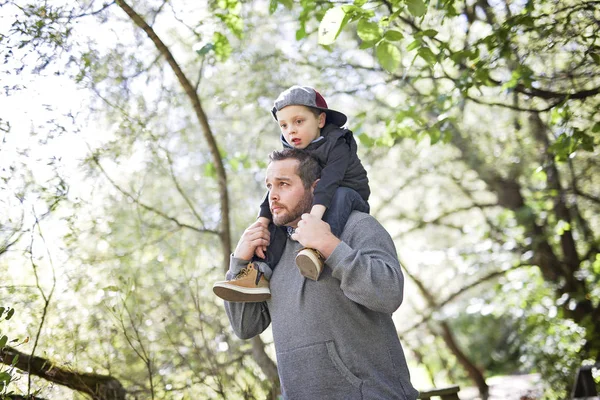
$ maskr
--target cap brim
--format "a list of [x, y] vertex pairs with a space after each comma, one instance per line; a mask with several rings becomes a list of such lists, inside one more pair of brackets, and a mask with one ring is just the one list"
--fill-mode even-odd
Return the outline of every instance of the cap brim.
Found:
[[340, 127], [344, 126], [347, 121], [347, 116], [344, 114], [335, 110], [327, 109], [322, 110], [325, 112], [327, 117], [326, 120], [328, 123], [332, 123], [337, 126]]

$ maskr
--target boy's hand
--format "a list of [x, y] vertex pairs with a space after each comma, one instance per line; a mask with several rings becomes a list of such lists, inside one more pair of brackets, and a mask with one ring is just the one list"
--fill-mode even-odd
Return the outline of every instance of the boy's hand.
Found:
[[270, 234], [268, 228], [266, 227], [258, 221], [256, 221], [245, 230], [240, 239], [234, 252], [234, 257], [244, 260], [250, 261], [253, 255], [257, 252], [257, 248], [262, 247], [266, 248], [270, 241]]
[[327, 259], [333, 251], [341, 241], [331, 233], [330, 225], [313, 215], [305, 213], [302, 216], [294, 233], [291, 238], [301, 243], [304, 247], [316, 249]]
[[[255, 254], [259, 257], [263, 259], [267, 258], [266, 257], [267, 245], [263, 246], [258, 246], [255, 251]], [[257, 221], [262, 225], [268, 230], [268, 227], [270, 223], [270, 220], [264, 217], [258, 217]]]

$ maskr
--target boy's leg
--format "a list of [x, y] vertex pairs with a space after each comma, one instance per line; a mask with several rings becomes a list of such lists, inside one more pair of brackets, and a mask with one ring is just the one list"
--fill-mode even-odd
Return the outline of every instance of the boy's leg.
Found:
[[[369, 206], [355, 190], [344, 187], [339, 187], [336, 191], [332, 199], [330, 206], [325, 213], [323, 217], [324, 221], [330, 225], [332, 233], [337, 237], [340, 237], [344, 227], [352, 211], [355, 210], [369, 213], [370, 209]], [[324, 265], [324, 258], [317, 250], [305, 248], [300, 251], [296, 257], [296, 263], [302, 275], [312, 280], [318, 280]]]
[[254, 255], [252, 262], [256, 263], [260, 271], [264, 274], [266, 279], [270, 281], [272, 273], [282, 256], [287, 240], [287, 235], [286, 228], [278, 226], [272, 223], [270, 223], [268, 228], [270, 233], [270, 242], [266, 250], [264, 259]]
[[339, 238], [347, 222], [350, 215], [354, 210], [369, 213], [370, 209], [369, 205], [355, 190], [345, 187], [339, 187], [333, 196], [331, 204], [324, 215], [323, 220], [329, 224], [334, 235]]

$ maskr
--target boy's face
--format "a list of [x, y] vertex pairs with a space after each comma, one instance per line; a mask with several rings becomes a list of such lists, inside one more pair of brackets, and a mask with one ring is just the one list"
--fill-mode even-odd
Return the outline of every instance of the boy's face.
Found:
[[302, 149], [306, 148], [312, 141], [319, 137], [321, 128], [325, 125], [325, 113], [321, 113], [318, 117], [314, 115], [312, 111], [305, 106], [299, 105], [291, 105], [282, 109], [276, 113], [280, 128], [283, 135], [288, 144], [295, 148]]

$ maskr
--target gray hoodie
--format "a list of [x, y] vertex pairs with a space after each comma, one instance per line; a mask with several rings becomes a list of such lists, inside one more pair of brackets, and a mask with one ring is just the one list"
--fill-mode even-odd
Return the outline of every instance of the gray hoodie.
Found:
[[[234, 332], [242, 339], [252, 338], [264, 331], [271, 322], [283, 397], [290, 400], [341, 399], [391, 400], [395, 399], [412, 400], [417, 398], [418, 393], [411, 384], [408, 368], [391, 315], [401, 304], [403, 297], [403, 277], [392, 239], [384, 228], [370, 215], [354, 211], [350, 217], [341, 236], [342, 241], [326, 261], [326, 267], [317, 282], [303, 278], [294, 262], [295, 254], [302, 246], [288, 237], [284, 253], [271, 278], [270, 284], [272, 299], [262, 303], [224, 303]], [[232, 279], [248, 262], [232, 257], [227, 278]]]

